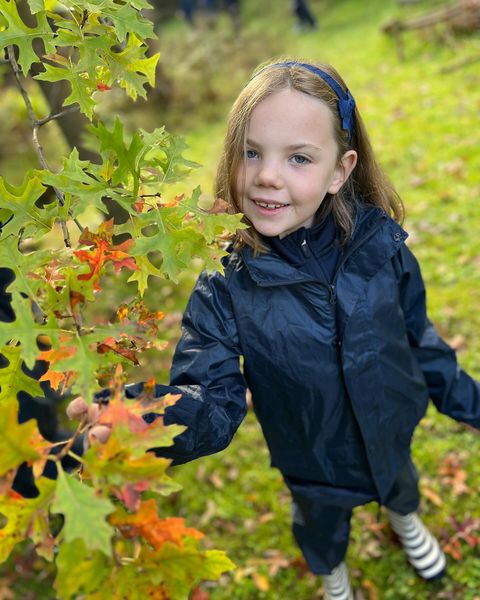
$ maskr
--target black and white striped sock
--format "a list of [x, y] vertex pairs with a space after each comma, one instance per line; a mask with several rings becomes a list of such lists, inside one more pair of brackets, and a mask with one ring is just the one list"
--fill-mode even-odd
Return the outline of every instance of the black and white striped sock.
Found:
[[333, 570], [331, 574], [322, 576], [325, 591], [324, 600], [353, 600], [353, 591], [349, 580], [348, 571], [344, 561]]
[[399, 537], [406, 554], [409, 562], [416, 570], [419, 575], [426, 580], [439, 578], [445, 573], [446, 563], [446, 558], [435, 537], [429, 532], [420, 519], [417, 513], [411, 513], [407, 515], [402, 515], [387, 509], [388, 519], [393, 530]]

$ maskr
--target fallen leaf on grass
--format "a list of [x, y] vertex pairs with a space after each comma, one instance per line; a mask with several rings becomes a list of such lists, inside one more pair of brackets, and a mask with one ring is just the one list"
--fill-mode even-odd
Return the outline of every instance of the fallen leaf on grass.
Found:
[[436, 506], [439, 507], [443, 504], [443, 502], [439, 495], [430, 488], [426, 486], [422, 486], [422, 496], [423, 496]]
[[223, 480], [218, 473], [214, 472], [208, 478], [213, 485], [216, 489], [220, 489], [224, 487], [224, 482]]
[[452, 493], [456, 496], [469, 493], [471, 492], [470, 487], [466, 484], [467, 472], [462, 468], [464, 460], [456, 454], [451, 452], [445, 456], [440, 465], [438, 470], [440, 477], [440, 482], [444, 485], [452, 488]]
[[256, 586], [260, 591], [267, 592], [270, 588], [270, 584], [268, 579], [265, 575], [255, 572], [253, 574], [252, 572], [252, 577]]
[[368, 600], [379, 600], [379, 594], [378, 589], [375, 584], [371, 581], [367, 579], [363, 579], [361, 583], [362, 588], [366, 590], [367, 594]]

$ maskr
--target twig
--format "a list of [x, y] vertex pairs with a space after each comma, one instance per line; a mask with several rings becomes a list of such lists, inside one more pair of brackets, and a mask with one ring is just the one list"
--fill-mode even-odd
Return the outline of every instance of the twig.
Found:
[[[47, 163], [41, 146], [38, 138], [39, 122], [36, 117], [28, 94], [20, 78], [20, 71], [15, 56], [14, 50], [12, 46], [8, 46], [7, 50], [10, 64], [14, 73], [17, 85], [23, 97], [32, 126], [32, 135], [34, 147], [42, 167], [46, 170], [51, 171]], [[70, 236], [64, 219], [60, 219], [64, 240], [65, 246], [71, 248]], [[61, 206], [65, 204], [63, 192], [52, 185], [54, 191]], [[73, 220], [82, 233], [84, 228], [75, 217]]]
[[36, 124], [40, 127], [45, 124], [53, 120], [58, 119], [69, 113], [73, 112], [77, 112], [80, 108], [77, 106], [72, 106], [58, 113], [52, 114], [42, 119], [36, 120]]
[[52, 455], [51, 459], [55, 462], [60, 462], [63, 457], [70, 453], [71, 449], [79, 435], [84, 432], [85, 426], [88, 422], [88, 416], [84, 416], [78, 426], [73, 435], [66, 443], [63, 449], [56, 455]]

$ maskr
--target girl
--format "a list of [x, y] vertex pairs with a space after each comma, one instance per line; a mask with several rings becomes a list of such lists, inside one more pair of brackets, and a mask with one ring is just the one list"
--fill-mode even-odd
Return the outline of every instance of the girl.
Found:
[[[480, 423], [480, 385], [458, 366], [454, 352], [438, 335], [426, 315], [425, 292], [418, 264], [405, 244], [406, 234], [397, 223], [402, 217], [402, 203], [376, 162], [355, 101], [337, 72], [330, 66], [288, 61], [269, 64], [257, 71], [240, 94], [231, 111], [215, 192], [243, 215], [250, 228], [239, 232], [225, 265], [225, 274], [202, 274], [193, 291], [183, 319], [183, 332], [174, 356], [170, 386], [158, 386], [157, 394], [182, 393], [180, 400], [165, 413], [165, 422], [189, 426], [172, 448], [155, 450], [178, 464], [222, 450], [228, 445], [246, 413], [245, 388], [251, 389], [253, 405], [269, 447], [272, 465], [280, 470], [293, 498], [293, 532], [311, 570], [324, 577], [325, 598], [343, 600], [354, 598], [344, 560], [347, 549], [352, 508], [373, 501], [385, 506], [392, 528], [398, 534], [411, 564], [424, 579], [438, 578], [445, 572], [445, 555], [417, 515], [419, 500], [417, 475], [409, 454], [412, 435], [431, 398], [440, 412], [477, 427]], [[138, 395], [142, 385], [127, 386], [128, 396]]]

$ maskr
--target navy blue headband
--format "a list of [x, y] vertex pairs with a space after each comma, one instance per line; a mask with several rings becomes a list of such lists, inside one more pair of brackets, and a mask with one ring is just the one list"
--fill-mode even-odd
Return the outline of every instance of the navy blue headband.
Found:
[[324, 71], [314, 66], [307, 63], [302, 63], [294, 61], [282, 62], [269, 65], [255, 74], [253, 78], [266, 69], [273, 67], [301, 67], [317, 75], [328, 84], [338, 97], [338, 110], [342, 123], [342, 129], [348, 132], [349, 136], [349, 144], [353, 136], [354, 124], [354, 117], [355, 101], [349, 90], [344, 91], [334, 78]]

